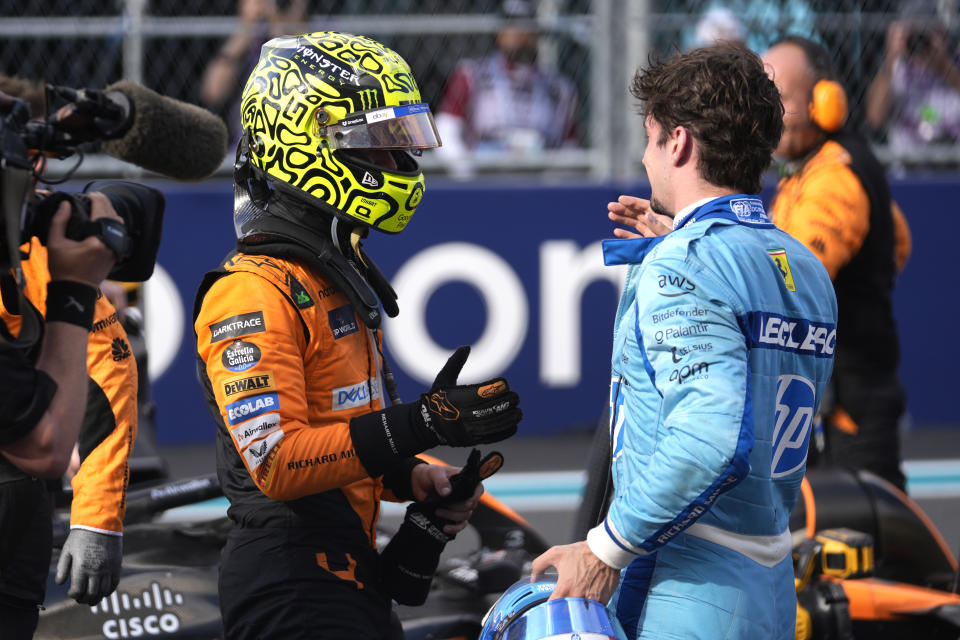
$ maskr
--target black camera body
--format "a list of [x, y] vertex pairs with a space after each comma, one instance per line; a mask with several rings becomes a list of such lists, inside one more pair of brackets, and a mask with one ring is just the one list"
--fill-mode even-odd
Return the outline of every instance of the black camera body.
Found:
[[[67, 126], [54, 119], [41, 124], [30, 120], [30, 109], [24, 101], [0, 94], [0, 226], [0, 271], [16, 267], [18, 247], [34, 236], [46, 245], [51, 221], [61, 202], [67, 199], [71, 204], [71, 215], [66, 232], [66, 236], [77, 241], [94, 234], [117, 254], [117, 261], [108, 278], [124, 281], [144, 281], [152, 275], [159, 246], [165, 199], [160, 191], [148, 186], [126, 181], [99, 181], [88, 183], [81, 194], [35, 193], [33, 160], [45, 152], [62, 157], [76, 151], [77, 144], [86, 141], [57, 128]], [[101, 192], [109, 199], [114, 209], [123, 221], [122, 225], [111, 219], [90, 220], [90, 192]]]
[[[78, 241], [92, 235], [97, 237], [116, 253], [117, 260], [108, 277], [115, 280], [134, 282], [144, 281], [152, 275], [160, 242], [165, 201], [163, 194], [155, 188], [128, 181], [113, 180], [89, 182], [80, 193], [73, 194], [58, 192], [36, 194], [27, 207], [21, 239], [25, 243], [30, 237], [37, 237], [42, 244], [46, 244], [51, 220], [62, 202], [67, 201], [71, 204], [71, 215], [66, 228], [66, 237]], [[123, 221], [122, 225], [112, 218], [90, 219], [90, 198], [88, 194], [93, 192], [103, 193]]]

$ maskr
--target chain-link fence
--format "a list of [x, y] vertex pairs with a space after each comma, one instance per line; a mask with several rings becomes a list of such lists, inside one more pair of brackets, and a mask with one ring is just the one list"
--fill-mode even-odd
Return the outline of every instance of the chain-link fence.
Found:
[[[138, 81], [164, 95], [209, 107], [233, 125], [238, 121], [234, 108], [240, 87], [256, 57], [256, 49], [266, 38], [283, 32], [332, 29], [369, 35], [399, 51], [410, 63], [425, 100], [436, 109], [444, 103], [445, 87], [459, 60], [482, 60], [497, 49], [498, 34], [511, 24], [536, 32], [536, 64], [546, 73], [566, 77], [575, 89], [574, 127], [559, 145], [525, 137], [527, 144], [466, 146], [475, 173], [528, 171], [587, 175], [601, 179], [629, 179], [641, 171], [642, 128], [626, 90], [629, 76], [648, 56], [696, 46], [716, 37], [737, 37], [759, 52], [782, 35], [801, 33], [827, 46], [850, 98], [851, 124], [868, 133], [885, 160], [893, 164], [960, 167], [960, 66], [957, 62], [957, 0], [601, 0], [541, 0], [529, 3], [535, 13], [519, 20], [503, 11], [510, 2], [495, 0], [9, 0], [0, 7], [0, 72], [57, 84], [100, 87], [123, 78]], [[452, 170], [439, 153], [426, 153], [423, 166], [436, 173]], [[211, 66], [231, 63], [218, 91], [208, 88]], [[119, 166], [87, 159], [88, 171]]]

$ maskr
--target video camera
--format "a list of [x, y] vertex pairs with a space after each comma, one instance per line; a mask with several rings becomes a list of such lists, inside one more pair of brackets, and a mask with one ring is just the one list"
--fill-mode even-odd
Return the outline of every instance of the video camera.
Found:
[[[104, 92], [47, 86], [48, 105], [54, 97], [66, 98], [67, 104], [41, 121], [32, 121], [29, 107], [24, 101], [0, 94], [0, 202], [3, 208], [3, 223], [0, 227], [0, 270], [5, 271], [19, 264], [19, 246], [34, 236], [46, 243], [51, 220], [61, 203], [67, 200], [72, 206], [65, 236], [76, 240], [95, 235], [116, 253], [117, 261], [108, 278], [125, 281], [144, 281], [152, 275], [159, 246], [165, 202], [163, 194], [153, 187], [126, 181], [101, 181], [88, 183], [81, 193], [35, 192], [34, 185], [39, 176], [34, 168], [38, 161], [48, 156], [65, 158], [77, 153], [82, 157], [81, 144], [120, 137], [132, 121], [130, 102], [121, 92]], [[124, 224], [108, 218], [90, 221], [90, 192], [101, 192], [106, 196]]]

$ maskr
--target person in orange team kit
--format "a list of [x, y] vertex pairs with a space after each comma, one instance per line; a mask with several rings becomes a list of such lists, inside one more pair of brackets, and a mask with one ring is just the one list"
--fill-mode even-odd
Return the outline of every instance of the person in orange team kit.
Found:
[[[89, 390], [86, 408], [78, 442], [74, 452], [70, 530], [58, 561], [56, 581], [61, 584], [70, 578], [69, 595], [79, 602], [93, 605], [114, 591], [119, 581], [121, 565], [123, 521], [129, 472], [128, 461], [137, 432], [137, 393], [138, 375], [128, 338], [115, 308], [98, 290], [87, 352]], [[29, 257], [22, 264], [27, 283], [24, 293], [27, 299], [43, 314], [46, 307], [46, 287], [51, 278], [47, 266], [47, 249], [34, 237], [24, 248]], [[18, 326], [17, 316], [10, 316], [4, 309], [3, 316], [8, 325]]]
[[770, 209], [774, 223], [801, 241], [820, 258], [834, 282], [839, 306], [838, 344], [832, 385], [834, 394], [832, 407], [825, 406], [822, 463], [872, 471], [904, 490], [898, 424], [905, 411], [905, 396], [897, 375], [899, 347], [891, 300], [895, 279], [910, 254], [910, 234], [905, 218], [891, 196], [885, 173], [864, 139], [844, 126], [846, 115], [845, 91], [836, 81], [829, 53], [820, 45], [803, 37], [790, 36], [772, 45], [763, 57], [769, 73], [780, 89], [784, 105], [784, 133], [777, 150], [784, 170]]
[[[405, 61], [397, 53], [366, 37], [326, 32], [276, 38], [266, 43], [241, 97], [241, 134], [235, 167], [235, 227], [238, 250], [203, 278], [194, 306], [199, 378], [217, 427], [217, 469], [234, 525], [222, 554], [219, 587], [225, 637], [390, 638], [398, 632], [391, 615], [391, 599], [404, 600], [395, 560], [438, 549], [466, 525], [482, 489], [477, 478], [461, 492], [457, 468], [425, 463], [414, 455], [439, 444], [463, 446], [500, 441], [514, 434], [521, 416], [517, 396], [502, 377], [472, 385], [456, 384], [470, 349], [461, 346], [442, 369], [430, 390], [413, 402], [399, 403], [386, 375], [380, 333], [381, 309], [391, 316], [399, 312], [394, 291], [360, 245], [370, 228], [389, 233], [402, 232], [423, 196], [424, 180], [413, 154], [440, 144], [432, 116]], [[407, 510], [409, 553], [376, 552], [376, 526], [381, 499], [415, 502]], [[420, 579], [402, 568], [400, 582]], [[417, 585], [429, 587], [429, 574]]]

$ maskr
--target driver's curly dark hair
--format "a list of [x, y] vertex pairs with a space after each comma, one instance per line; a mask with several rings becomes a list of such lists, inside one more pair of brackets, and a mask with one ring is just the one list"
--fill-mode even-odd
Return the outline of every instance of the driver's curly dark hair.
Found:
[[783, 108], [778, 89], [768, 76], [759, 57], [741, 44], [726, 42], [678, 54], [666, 61], [653, 60], [647, 68], [636, 71], [629, 93], [639, 100], [641, 115], [651, 117], [662, 127], [658, 145], [665, 144], [670, 131], [677, 126], [683, 126], [691, 132], [699, 151], [698, 169], [702, 178], [711, 184], [750, 194], [760, 193], [762, 174], [769, 166], [783, 129]]

